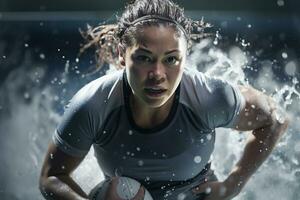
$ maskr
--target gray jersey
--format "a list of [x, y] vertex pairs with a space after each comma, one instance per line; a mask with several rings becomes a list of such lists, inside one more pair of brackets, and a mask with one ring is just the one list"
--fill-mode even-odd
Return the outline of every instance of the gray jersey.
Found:
[[189, 69], [185, 69], [181, 82], [176, 90], [174, 103], [166, 120], [158, 126], [150, 129], [141, 128], [133, 121], [132, 112], [129, 106], [129, 97], [131, 90], [128, 84], [124, 70], [98, 78], [85, 86], [72, 98], [65, 111], [62, 121], [58, 126], [53, 138], [56, 145], [67, 154], [75, 156], [85, 156], [93, 144], [96, 157], [105, 177], [120, 175], [130, 177], [140, 181], [148, 181], [154, 184], [156, 182], [192, 180], [199, 175], [209, 161], [212, 152], [214, 148], [215, 132], [215, 127], [233, 127], [240, 111], [244, 103], [244, 99], [237, 88], [222, 80], [205, 76], [203, 73]]

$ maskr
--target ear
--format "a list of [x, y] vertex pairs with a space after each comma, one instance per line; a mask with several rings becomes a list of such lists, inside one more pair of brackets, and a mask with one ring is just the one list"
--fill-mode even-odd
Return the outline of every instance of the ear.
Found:
[[118, 54], [119, 62], [122, 67], [125, 67], [125, 51], [126, 51], [124, 46], [122, 44], [118, 44]]

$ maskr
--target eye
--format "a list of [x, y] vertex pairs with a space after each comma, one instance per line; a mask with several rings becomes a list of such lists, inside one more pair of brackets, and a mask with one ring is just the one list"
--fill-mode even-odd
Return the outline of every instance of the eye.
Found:
[[174, 65], [178, 64], [179, 60], [176, 56], [171, 56], [169, 57], [168, 57], [165, 59], [165, 63], [169, 65]]
[[150, 57], [145, 55], [139, 55], [135, 57], [135, 60], [139, 62], [143, 62], [150, 63], [152, 61]]

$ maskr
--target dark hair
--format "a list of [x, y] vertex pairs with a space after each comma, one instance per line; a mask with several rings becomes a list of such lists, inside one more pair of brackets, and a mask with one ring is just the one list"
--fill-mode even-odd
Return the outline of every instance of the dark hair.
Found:
[[122, 16], [118, 18], [117, 24], [100, 25], [100, 26], [93, 28], [89, 26], [87, 31], [81, 33], [84, 38], [87, 42], [81, 49], [80, 52], [82, 53], [88, 48], [92, 46], [96, 47], [96, 56], [98, 69], [105, 63], [112, 64], [119, 68], [117, 45], [120, 43], [126, 47], [131, 46], [136, 43], [136, 32], [139, 27], [147, 25], [157, 25], [162, 24], [174, 27], [178, 34], [182, 33], [174, 23], [155, 19], [142, 21], [133, 26], [129, 25], [137, 19], [147, 15], [154, 15], [174, 20], [181, 25], [187, 34], [188, 48], [193, 44], [191, 43], [197, 42], [201, 39], [210, 35], [209, 33], [205, 33], [204, 29], [211, 26], [202, 20], [198, 21], [193, 20], [184, 16], [184, 9], [179, 7], [179, 6], [170, 0], [134, 0], [126, 6]]

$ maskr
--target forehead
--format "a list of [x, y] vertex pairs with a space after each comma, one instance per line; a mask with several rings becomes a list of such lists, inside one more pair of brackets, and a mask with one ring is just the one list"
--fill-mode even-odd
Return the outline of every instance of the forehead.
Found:
[[137, 48], [141, 46], [145, 47], [148, 49], [155, 51], [165, 51], [175, 49], [177, 49], [183, 52], [185, 51], [186, 45], [186, 40], [183, 34], [179, 34], [178, 31], [174, 27], [162, 25], [150, 25], [152, 26], [147, 26], [139, 27], [136, 33], [137, 44], [134, 46]]

